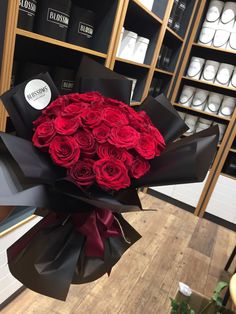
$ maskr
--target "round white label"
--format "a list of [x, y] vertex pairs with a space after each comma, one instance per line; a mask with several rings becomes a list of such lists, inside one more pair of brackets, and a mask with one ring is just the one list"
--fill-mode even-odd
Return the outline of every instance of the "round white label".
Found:
[[49, 86], [45, 81], [38, 79], [34, 79], [30, 81], [29, 81], [25, 87], [24, 94], [26, 100], [33, 108], [37, 110], [41, 110], [48, 106], [51, 100], [51, 91]]

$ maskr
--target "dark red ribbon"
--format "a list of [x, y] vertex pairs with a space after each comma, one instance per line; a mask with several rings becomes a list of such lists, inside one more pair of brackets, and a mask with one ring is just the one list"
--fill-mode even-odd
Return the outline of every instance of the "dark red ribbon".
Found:
[[120, 227], [113, 214], [110, 210], [106, 209], [95, 209], [89, 213], [80, 213], [72, 215], [72, 219], [75, 225], [77, 230], [86, 237], [85, 250], [85, 255], [89, 257], [103, 257], [105, 249], [104, 242], [106, 238], [111, 237], [121, 237], [122, 235]]

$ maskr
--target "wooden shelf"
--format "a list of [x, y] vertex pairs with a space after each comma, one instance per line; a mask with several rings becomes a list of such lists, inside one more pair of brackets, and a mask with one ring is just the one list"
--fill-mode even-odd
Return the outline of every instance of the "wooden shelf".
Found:
[[131, 60], [125, 59], [118, 57], [116, 57], [116, 61], [125, 63], [140, 67], [150, 69], [151, 67], [151, 65], [144, 64], [136, 62]]
[[155, 72], [160, 73], [171, 76], [173, 76], [174, 73], [169, 71], [157, 68], [156, 67]]
[[236, 92], [236, 89], [234, 88], [229, 87], [216, 84], [194, 79], [184, 76], [183, 75], [183, 79], [188, 81], [198, 83], [196, 84], [201, 84], [207, 86], [209, 86], [220, 89], [220, 90], [227, 91]]
[[230, 118], [227, 118], [219, 116], [215, 114], [210, 114], [212, 113], [205, 112], [201, 110], [197, 110], [191, 107], [187, 107], [177, 103], [174, 103], [174, 106], [185, 109], [191, 111], [198, 113], [200, 113], [206, 116], [213, 117], [221, 120], [230, 121]]
[[230, 175], [225, 173], [221, 172], [221, 175], [228, 178], [235, 180], [236, 180], [236, 177]]
[[184, 39], [169, 27], [167, 26], [166, 30], [168, 30], [166, 31], [177, 39], [182, 42], [184, 41]]
[[216, 51], [222, 52], [224, 53], [231, 54], [235, 56], [235, 52], [233, 51], [228, 50], [220, 48], [218, 48], [214, 47], [201, 44], [197, 43], [195, 43], [194, 42], [193, 47], [203, 48], [201, 49], [206, 49], [213, 52]]
[[138, 6], [157, 22], [160, 24], [162, 24], [162, 20], [154, 13], [144, 6], [140, 1], [136, 0], [132, 0], [132, 2], [136, 4]]
[[141, 105], [142, 102], [136, 101], [131, 101], [131, 104], [129, 105], [134, 106]]
[[90, 49], [75, 45], [69, 43], [54, 39], [49, 37], [34, 33], [24, 30], [17, 28], [16, 30], [16, 34], [20, 36], [26, 37], [32, 39], [40, 41], [54, 45], [77, 51], [80, 52], [92, 55], [103, 58], [105, 59], [107, 56], [108, 55], [97, 51], [95, 51]]
[[236, 154], [236, 149], [232, 148], [231, 147], [229, 151]]

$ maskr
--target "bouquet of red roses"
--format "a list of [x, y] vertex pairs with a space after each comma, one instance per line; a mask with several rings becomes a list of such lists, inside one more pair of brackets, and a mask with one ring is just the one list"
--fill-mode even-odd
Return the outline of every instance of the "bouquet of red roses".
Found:
[[149, 160], [160, 155], [165, 147], [165, 142], [163, 136], [153, 124], [145, 111], [136, 112], [133, 108], [122, 102], [109, 98], [107, 98], [96, 92], [90, 92], [82, 94], [72, 94], [61, 96], [54, 101], [43, 111], [41, 116], [34, 123], [36, 128], [33, 138], [33, 144], [38, 148], [44, 152], [48, 152], [56, 165], [63, 167], [67, 170], [67, 178], [73, 182], [80, 188], [87, 188], [96, 183], [101, 188], [107, 190], [118, 190], [126, 188], [130, 186], [132, 178], [139, 179], [150, 170]]
[[78, 284], [95, 280], [111, 270], [127, 249], [139, 239], [140, 235], [122, 216], [123, 212], [142, 210], [142, 206], [137, 193], [139, 187], [195, 182], [204, 180], [216, 150], [218, 139], [217, 127], [210, 128], [187, 138], [176, 141], [188, 128], [168, 100], [162, 95], [155, 99], [149, 96], [135, 109], [128, 106], [131, 90], [131, 82], [90, 59], [83, 57], [78, 70], [76, 93], [60, 96], [49, 74], [44, 73], [18, 85], [0, 97], [15, 127], [17, 136], [0, 132], [0, 206], [33, 206], [37, 208], [36, 213], [44, 218], [8, 249], [8, 263], [11, 273], [26, 286], [37, 292], [65, 301], [71, 283]]

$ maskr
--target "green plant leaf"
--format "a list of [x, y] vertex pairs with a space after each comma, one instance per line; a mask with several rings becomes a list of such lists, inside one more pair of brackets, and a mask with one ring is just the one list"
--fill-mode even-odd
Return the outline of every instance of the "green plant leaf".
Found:
[[187, 303], [183, 301], [182, 301], [180, 305], [181, 313], [182, 314], [188, 314], [188, 309], [189, 307]]
[[215, 288], [214, 293], [220, 293], [224, 288], [228, 287], [228, 283], [223, 281], [219, 281], [221, 282], [218, 282], [217, 286]]
[[172, 314], [178, 313], [177, 312], [178, 310], [180, 305], [177, 300], [176, 300], [172, 298], [170, 298], [171, 302], [172, 313], [171, 311]]

